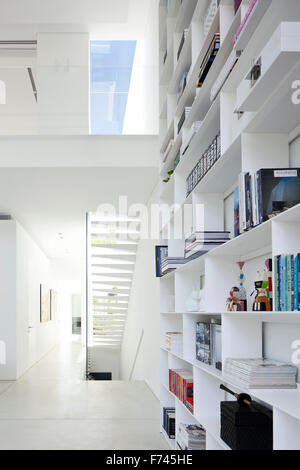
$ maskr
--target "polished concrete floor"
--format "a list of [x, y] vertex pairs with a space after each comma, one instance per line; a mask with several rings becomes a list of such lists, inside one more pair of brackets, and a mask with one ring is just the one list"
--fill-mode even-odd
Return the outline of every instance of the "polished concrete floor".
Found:
[[80, 344], [75, 342], [58, 346], [16, 382], [0, 382], [0, 449], [67, 450], [160, 450], [167, 449], [167, 445], [159, 431], [159, 403], [157, 399], [143, 382], [87, 382], [83, 380], [84, 358]]

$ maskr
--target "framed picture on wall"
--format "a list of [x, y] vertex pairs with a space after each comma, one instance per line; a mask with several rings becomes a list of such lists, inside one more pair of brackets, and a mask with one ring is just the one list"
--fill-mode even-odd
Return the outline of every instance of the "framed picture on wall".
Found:
[[50, 303], [50, 289], [47, 287], [41, 284], [40, 287], [40, 322], [43, 323], [49, 322], [51, 318]]
[[57, 318], [57, 293], [55, 290], [51, 289], [50, 292], [50, 317], [52, 321], [55, 321]]

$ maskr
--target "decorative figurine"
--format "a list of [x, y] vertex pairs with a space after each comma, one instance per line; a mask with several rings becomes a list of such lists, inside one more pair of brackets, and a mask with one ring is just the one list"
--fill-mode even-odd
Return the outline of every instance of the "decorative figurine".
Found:
[[266, 291], [269, 287], [268, 274], [265, 270], [263, 273], [259, 272], [257, 274], [257, 278], [255, 282], [256, 296], [255, 300], [253, 304], [253, 311], [271, 311], [271, 304], [269, 299], [267, 296]]
[[186, 306], [187, 312], [198, 312], [200, 307], [200, 300], [201, 300], [199, 288], [198, 290], [197, 285], [195, 285], [189, 297], [186, 302]]
[[244, 286], [245, 278], [245, 276], [243, 272], [243, 268], [245, 264], [245, 262], [239, 262], [237, 263], [240, 269], [240, 273], [239, 278], [240, 282], [239, 289], [239, 299], [241, 310], [242, 311], [247, 311], [247, 294], [246, 290]]
[[267, 266], [268, 288], [266, 289], [266, 293], [268, 298], [270, 302], [271, 310], [273, 310], [273, 285], [272, 274], [273, 268], [272, 270], [273, 265], [272, 263], [272, 259], [267, 259], [265, 262], [266, 268]]
[[230, 296], [227, 300], [227, 311], [230, 312], [241, 311], [241, 307], [240, 303], [239, 296], [240, 291], [238, 287], [233, 287], [230, 291]]

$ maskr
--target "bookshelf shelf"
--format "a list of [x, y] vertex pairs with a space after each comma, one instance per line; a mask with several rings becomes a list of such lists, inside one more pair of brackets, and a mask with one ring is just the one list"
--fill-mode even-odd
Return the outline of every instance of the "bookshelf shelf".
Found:
[[160, 110], [160, 119], [167, 119], [167, 99], [165, 99], [162, 106]]
[[176, 172], [187, 176], [187, 173], [195, 166], [199, 159], [202, 153], [203, 153], [220, 130], [220, 97], [218, 97], [213, 103], [210, 108], [205, 117], [197, 133], [193, 139], [188, 149], [178, 165]]
[[[263, 53], [278, 28], [284, 22], [300, 22], [300, 8], [296, 0], [285, 0], [284, 9], [280, 0], [259, 0], [234, 46], [233, 41], [250, 3], [244, 0], [235, 12], [234, 0], [222, 0], [204, 35], [204, 17], [211, 0], [177, 2], [172, 0], [166, 20], [166, 28], [161, 27], [161, 45], [166, 43], [169, 51], [166, 67], [161, 67], [160, 145], [162, 154], [172, 138], [175, 142], [167, 160], [160, 168], [160, 178], [164, 179], [168, 172], [174, 169], [175, 157], [189, 144], [167, 185], [162, 184], [160, 192], [161, 203], [177, 206], [170, 213], [169, 221], [162, 221], [161, 236], [164, 246], [168, 238], [169, 257], [185, 257], [185, 238], [196, 231], [226, 231], [232, 233], [229, 241], [161, 277], [161, 338], [161, 407], [173, 406], [178, 422], [198, 423], [207, 430], [207, 450], [230, 450], [220, 437], [220, 401], [233, 399], [219, 389], [221, 382], [238, 392], [248, 393], [256, 400], [272, 408], [274, 419], [274, 449], [300, 449], [300, 390], [248, 390], [224, 377], [221, 371], [196, 359], [196, 322], [222, 322], [222, 364], [228, 358], [265, 357], [291, 363], [293, 342], [300, 339], [300, 311], [275, 312], [252, 312], [254, 283], [257, 272], [266, 269], [265, 260], [280, 254], [300, 254], [300, 204], [235, 237], [234, 208], [241, 173], [256, 173], [259, 169], [296, 167], [290, 151], [291, 140], [298, 136], [300, 127], [300, 107], [292, 103], [292, 82], [300, 79], [300, 24], [286, 26], [295, 32], [296, 42], [277, 40], [282, 50], [274, 46], [263, 63], [261, 76], [250, 89], [245, 79], [255, 62]], [[168, 390], [169, 369], [183, 369], [192, 374], [194, 385], [194, 415]], [[202, 178], [187, 198], [186, 180], [219, 132], [221, 144], [220, 156], [208, 172], [200, 170]], [[245, 286], [247, 292], [248, 312], [226, 312], [226, 302], [231, 288], [239, 283], [239, 261], [244, 261]], [[220, 48], [208, 72], [201, 88], [196, 88], [201, 65], [217, 31], [220, 33]], [[242, 52], [240, 56], [224, 82], [216, 98], [211, 103], [211, 89], [218, 80], [234, 50]], [[166, 332], [183, 332], [183, 354], [171, 352], [164, 347]], [[172, 236], [179, 210], [187, 210], [187, 234], [178, 240]], [[195, 286], [199, 290], [201, 285], [205, 311], [188, 312]], [[176, 96], [181, 77], [189, 69], [187, 84], [177, 104]], [[177, 126], [184, 110], [189, 105], [191, 110], [177, 136]], [[184, 29], [190, 29], [178, 61], [176, 57]], [[195, 121], [203, 121], [191, 141]], [[200, 205], [204, 215], [203, 227], [197, 217]], [[175, 448], [177, 442], [171, 442], [171, 448]]]
[[182, 33], [185, 28], [189, 26], [197, 3], [197, 0], [183, 0], [183, 1], [179, 10], [175, 25], [174, 32], [177, 33]]
[[162, 141], [161, 148], [160, 150], [161, 154], [164, 152], [168, 144], [169, 140], [173, 138], [174, 136], [174, 121], [172, 120], [168, 127], [168, 128], [167, 132]]
[[168, 444], [171, 449], [175, 449], [175, 439], [170, 439], [165, 430], [162, 427], [162, 433]]
[[175, 18], [177, 16], [179, 7], [180, 5], [180, 1], [178, 0], [171, 0], [169, 4], [168, 11], [167, 13], [169, 18]]
[[170, 152], [166, 161], [162, 164], [160, 174], [164, 179], [167, 175], [168, 171], [172, 170], [174, 165], [174, 160], [176, 157], [180, 149], [182, 142], [182, 131], [181, 131], [176, 138], [173, 147]]
[[[296, 128], [299, 122], [299, 106], [292, 103], [292, 95], [295, 90], [292, 89], [292, 85], [300, 75], [300, 63], [299, 60], [293, 65], [291, 73], [283, 79], [276, 89], [276, 93], [273, 93], [269, 98], [257, 112], [255, 116], [246, 127], [245, 132], [254, 133], [284, 133], [289, 134]], [[269, 83], [265, 83], [264, 86], [270, 87], [270, 79]]]
[[[234, 18], [234, 19], [224, 40], [209, 72], [202, 87], [200, 88], [195, 100], [191, 111], [185, 123], [185, 127], [190, 127], [195, 120], [202, 120], [209, 109], [211, 105], [210, 96], [210, 91], [229, 55], [232, 49], [232, 41], [240, 19], [238, 13]], [[213, 32], [211, 40], [219, 28], [220, 16], [220, 8], [214, 20], [214, 24], [211, 31]], [[204, 57], [208, 47], [205, 43], [202, 57]], [[210, 35], [208, 35], [209, 39]]]
[[263, 17], [270, 6], [273, 0], [265, 0], [263, 1], [258, 1], [255, 6], [250, 15], [245, 26], [240, 35], [234, 47], [237, 51], [243, 51], [246, 47], [250, 39], [253, 35], [257, 27], [263, 18]]
[[191, 31], [190, 29], [185, 41], [177, 63], [176, 62], [175, 70], [169, 84], [168, 91], [169, 94], [176, 94], [179, 84], [181, 78], [184, 72], [188, 72], [191, 66]]
[[166, 61], [163, 65], [162, 67], [162, 71], [160, 77], [160, 84], [162, 85], [166, 85], [170, 79], [172, 75], [173, 69], [173, 45], [172, 47], [168, 49]]

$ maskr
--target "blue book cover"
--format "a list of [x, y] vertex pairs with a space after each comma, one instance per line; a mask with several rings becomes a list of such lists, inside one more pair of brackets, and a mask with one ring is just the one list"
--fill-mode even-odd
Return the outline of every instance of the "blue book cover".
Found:
[[296, 255], [294, 259], [294, 288], [293, 286], [294, 292], [294, 310], [297, 311], [298, 309], [298, 261], [299, 255]]
[[297, 298], [298, 302], [297, 306], [297, 310], [300, 311], [300, 254], [298, 254], [297, 257], [297, 270], [296, 268], [297, 276], [297, 290], [296, 288], [297, 294]]
[[286, 256], [282, 255], [280, 257], [280, 311], [284, 312], [285, 310], [286, 312], [286, 295], [287, 291], [286, 284]]
[[278, 300], [277, 298], [278, 305], [277, 310], [280, 311], [281, 311], [281, 256], [277, 256], [277, 271], [278, 285], [277, 289], [278, 295]]
[[234, 237], [235, 237], [239, 236], [240, 232], [240, 216], [239, 197], [239, 188], [238, 186], [235, 190], [234, 195]]

